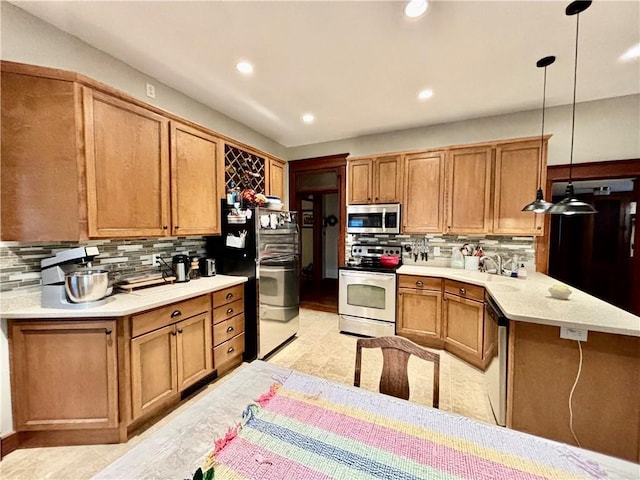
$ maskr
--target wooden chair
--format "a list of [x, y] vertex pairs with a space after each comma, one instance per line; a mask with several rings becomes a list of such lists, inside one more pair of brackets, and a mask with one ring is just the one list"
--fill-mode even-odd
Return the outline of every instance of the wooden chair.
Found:
[[354, 386], [359, 387], [361, 376], [361, 360], [362, 348], [382, 348], [383, 364], [379, 387], [379, 392], [407, 400], [409, 399], [408, 363], [409, 357], [413, 355], [427, 361], [433, 362], [434, 366], [433, 387], [433, 408], [439, 408], [439, 371], [440, 359], [439, 354], [430, 352], [406, 338], [397, 336], [390, 337], [364, 338], [357, 340]]

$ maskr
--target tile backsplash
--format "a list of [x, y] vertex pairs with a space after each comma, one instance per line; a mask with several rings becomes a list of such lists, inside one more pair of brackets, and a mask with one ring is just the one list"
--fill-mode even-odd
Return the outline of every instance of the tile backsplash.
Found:
[[[423, 261], [419, 259], [416, 263], [407, 251], [403, 253], [403, 263], [409, 265], [424, 265], [449, 267], [453, 249], [461, 247], [465, 244], [482, 247], [484, 255], [491, 256], [499, 253], [505, 261], [512, 259], [516, 254], [519, 263], [524, 263], [528, 271], [535, 271], [535, 237], [514, 237], [486, 235], [386, 235], [348, 235], [345, 242], [346, 258], [350, 258], [350, 251], [352, 243], [361, 242], [398, 243], [403, 245], [426, 240], [429, 251], [428, 261]], [[435, 255], [435, 248], [439, 247], [439, 255]]]
[[169, 265], [173, 255], [183, 253], [190, 255], [204, 256], [206, 252], [206, 239], [201, 236], [187, 237], [139, 238], [131, 239], [103, 240], [94, 240], [82, 242], [48, 242], [34, 243], [12, 242], [0, 242], [0, 292], [18, 293], [22, 290], [26, 293], [35, 290], [41, 283], [40, 260], [52, 256], [59, 251], [80, 246], [97, 246], [100, 252], [93, 263], [93, 268], [105, 268], [109, 270], [111, 279], [116, 280], [122, 276], [129, 276], [158, 270], [152, 265], [151, 254], [159, 254]]

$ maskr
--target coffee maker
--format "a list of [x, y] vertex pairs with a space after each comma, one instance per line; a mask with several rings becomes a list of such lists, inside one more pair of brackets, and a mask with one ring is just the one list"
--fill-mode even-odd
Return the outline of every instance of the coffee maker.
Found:
[[[42, 293], [41, 306], [47, 308], [68, 308], [85, 309], [105, 304], [108, 285], [108, 272], [91, 270], [93, 259], [100, 254], [96, 246], [87, 246], [70, 249], [59, 252], [54, 256], [41, 260], [42, 276]], [[100, 276], [96, 291], [92, 292], [89, 301], [79, 300], [73, 301], [66, 292], [65, 284], [69, 275]]]

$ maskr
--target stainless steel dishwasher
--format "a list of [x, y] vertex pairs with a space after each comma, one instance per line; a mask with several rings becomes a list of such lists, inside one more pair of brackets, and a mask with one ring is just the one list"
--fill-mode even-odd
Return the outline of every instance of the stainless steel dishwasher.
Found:
[[497, 425], [506, 426], [507, 381], [508, 366], [507, 362], [508, 348], [508, 320], [504, 315], [494, 300], [489, 295], [485, 295], [485, 321], [490, 321], [498, 326], [497, 343], [496, 353], [485, 372], [485, 381], [489, 400]]

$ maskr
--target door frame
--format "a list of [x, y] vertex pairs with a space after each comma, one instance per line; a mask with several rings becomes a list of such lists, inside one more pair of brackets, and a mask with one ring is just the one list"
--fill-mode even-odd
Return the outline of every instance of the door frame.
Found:
[[[635, 178], [633, 199], [636, 203], [636, 208], [640, 210], [640, 159], [630, 159], [579, 164], [571, 166], [571, 178], [575, 181], [583, 180], [629, 178]], [[544, 234], [536, 238], [535, 248], [536, 256], [536, 271], [547, 274], [548, 270], [550, 243], [550, 230], [551, 220], [549, 215], [545, 215], [544, 224]], [[545, 190], [545, 199], [552, 199], [552, 186], [554, 182], [569, 181], [570, 166], [565, 164], [548, 166], [547, 171]], [[631, 264], [631, 291], [640, 291], [640, 226], [638, 222], [640, 215], [636, 212], [636, 227], [634, 243], [636, 249]], [[635, 295], [632, 301], [633, 314], [640, 315], [640, 296]]]

